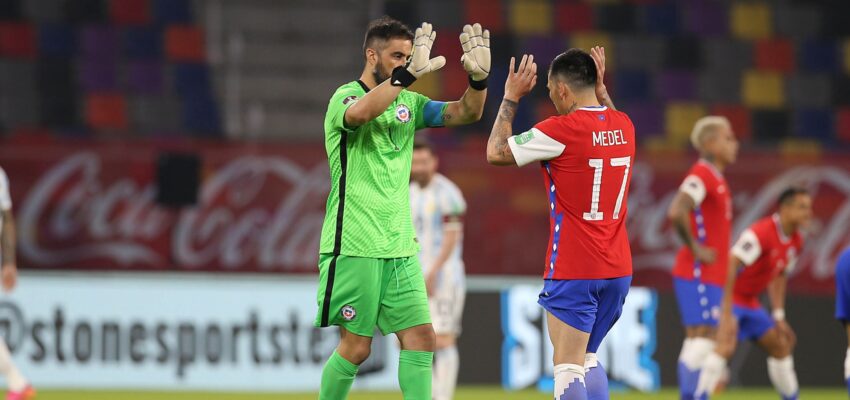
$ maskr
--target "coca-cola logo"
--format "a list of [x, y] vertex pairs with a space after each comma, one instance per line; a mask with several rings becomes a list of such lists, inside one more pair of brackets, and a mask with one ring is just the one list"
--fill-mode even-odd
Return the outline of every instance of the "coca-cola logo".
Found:
[[[26, 195], [19, 212], [20, 250], [26, 259], [42, 267], [56, 267], [98, 261], [125, 266], [148, 266], [162, 268], [164, 264], [173, 264], [184, 269], [215, 268], [265, 270], [290, 270], [315, 268], [325, 198], [329, 184], [326, 164], [321, 162], [307, 169], [282, 157], [260, 156], [236, 157], [216, 170], [203, 182], [199, 205], [176, 212], [160, 207], [154, 203], [156, 188], [152, 182], [137, 183], [127, 176], [109, 181], [104, 179], [102, 160], [97, 153], [83, 152], [69, 156], [46, 171]], [[155, 244], [167, 237], [165, 247]]]

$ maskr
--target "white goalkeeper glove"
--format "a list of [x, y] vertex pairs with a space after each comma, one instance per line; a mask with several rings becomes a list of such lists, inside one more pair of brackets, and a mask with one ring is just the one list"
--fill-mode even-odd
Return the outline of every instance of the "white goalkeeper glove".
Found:
[[413, 44], [413, 52], [405, 67], [398, 67], [393, 70], [391, 82], [392, 86], [400, 86], [407, 87], [424, 74], [438, 70], [446, 64], [446, 60], [444, 56], [439, 56], [434, 58], [430, 58], [431, 49], [437, 33], [433, 30], [431, 23], [422, 23], [421, 27], [416, 29]]
[[[460, 35], [460, 39], [464, 54], [461, 59], [464, 68], [471, 78], [470, 83], [475, 88], [473, 81], [478, 82], [484, 82], [489, 75], [491, 63], [490, 44], [490, 34], [488, 30], [482, 28], [478, 22], [473, 25], [465, 25], [463, 31]], [[480, 90], [486, 87], [486, 82]]]

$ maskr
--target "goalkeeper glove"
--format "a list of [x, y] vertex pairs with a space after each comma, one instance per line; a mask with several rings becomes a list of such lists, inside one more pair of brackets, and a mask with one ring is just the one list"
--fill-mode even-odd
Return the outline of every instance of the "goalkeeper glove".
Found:
[[398, 86], [407, 87], [424, 74], [438, 70], [443, 67], [446, 63], [445, 57], [439, 56], [432, 59], [430, 57], [431, 49], [437, 33], [432, 29], [432, 25], [428, 23], [423, 23], [420, 27], [416, 29], [413, 45], [413, 52], [406, 65], [395, 68], [392, 73], [391, 82], [392, 86]]
[[483, 30], [480, 24], [477, 23], [473, 25], [465, 25], [463, 31], [460, 35], [460, 39], [464, 54], [461, 59], [464, 68], [470, 76], [470, 84], [474, 89], [481, 90], [486, 88], [486, 80], [489, 74], [491, 65], [490, 44], [490, 34], [488, 30]]

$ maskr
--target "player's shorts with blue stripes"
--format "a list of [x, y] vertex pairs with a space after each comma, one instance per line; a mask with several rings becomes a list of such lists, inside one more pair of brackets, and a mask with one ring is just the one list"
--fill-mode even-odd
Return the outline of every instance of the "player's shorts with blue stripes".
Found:
[[775, 326], [775, 322], [765, 309], [761, 307], [753, 308], [735, 305], [733, 305], [733, 314], [738, 322], [738, 340], [757, 340], [763, 336], [769, 330]]
[[850, 323], [850, 247], [839, 256], [835, 270], [836, 294], [836, 310], [835, 315], [836, 319]]
[[556, 318], [574, 328], [591, 334], [586, 351], [592, 353], [596, 352], [605, 336], [619, 318], [631, 283], [632, 276], [609, 279], [577, 280], [544, 280], [544, 286], [539, 296], [538, 303]]
[[721, 286], [701, 282], [695, 279], [690, 280], [674, 277], [673, 280], [674, 288], [681, 318], [684, 326], [696, 326], [703, 325], [716, 326], [719, 318], [723, 290]]

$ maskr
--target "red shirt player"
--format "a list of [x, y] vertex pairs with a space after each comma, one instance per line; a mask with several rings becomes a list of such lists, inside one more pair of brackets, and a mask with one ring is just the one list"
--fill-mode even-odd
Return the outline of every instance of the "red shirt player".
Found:
[[694, 399], [700, 366], [714, 347], [713, 336], [719, 314], [731, 235], [732, 203], [730, 190], [722, 174], [723, 169], [735, 161], [738, 145], [728, 120], [718, 116], [708, 116], [696, 121], [691, 137], [692, 144], [700, 153], [700, 160], [692, 167], [682, 183], [670, 206], [669, 217], [684, 245], [677, 255], [672, 274], [675, 292], [686, 335], [679, 358], [678, 373], [681, 399]]
[[499, 165], [524, 165], [538, 161], [543, 176], [550, 219], [550, 235], [543, 274], [544, 286], [538, 301], [547, 312], [547, 324], [554, 347], [555, 398], [561, 400], [596, 398], [607, 398], [607, 378], [595, 355], [601, 341], [619, 317], [631, 281], [632, 265], [626, 226], [628, 192], [635, 152], [635, 133], [633, 124], [626, 114], [615, 110], [601, 81], [604, 74], [604, 51], [595, 47], [592, 55], [573, 48], [553, 59], [548, 76], [549, 93], [559, 115], [546, 119], [527, 131], [512, 137], [511, 121], [519, 99], [530, 90], [536, 79], [536, 65], [524, 56], [515, 74], [512, 61], [503, 102], [488, 143], [488, 162]]
[[[721, 317], [718, 332], [717, 348], [704, 365], [697, 394], [712, 391], [723, 372], [726, 362], [733, 354], [737, 341], [745, 339], [754, 341], [768, 353], [768, 370], [770, 379], [783, 399], [796, 399], [799, 387], [793, 365], [792, 354], [796, 338], [793, 331], [785, 320], [784, 304], [787, 275], [792, 271], [803, 246], [803, 239], [798, 230], [808, 225], [812, 215], [811, 196], [802, 188], [789, 188], [780, 195], [778, 212], [755, 223], [743, 232], [732, 249], [728, 277], [725, 283]], [[759, 297], [766, 289], [773, 310], [772, 318], [762, 306]]]

